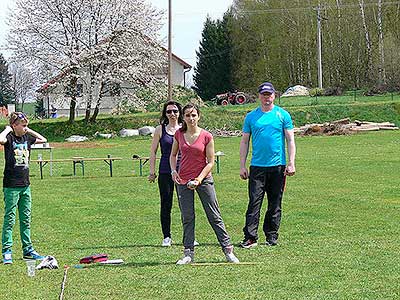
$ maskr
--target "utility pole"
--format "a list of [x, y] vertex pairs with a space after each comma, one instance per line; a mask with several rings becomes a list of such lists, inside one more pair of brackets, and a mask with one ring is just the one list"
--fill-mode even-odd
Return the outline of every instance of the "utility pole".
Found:
[[321, 28], [321, 17], [320, 8], [321, 10], [320, 3], [317, 8], [317, 32], [318, 60], [318, 87], [322, 89], [323, 87], [322, 68], [322, 55]]
[[171, 5], [172, 0], [167, 0], [169, 1], [168, 18], [168, 101], [172, 101], [172, 72], [171, 68], [172, 62], [172, 35], [171, 37], [172, 31], [172, 3]]

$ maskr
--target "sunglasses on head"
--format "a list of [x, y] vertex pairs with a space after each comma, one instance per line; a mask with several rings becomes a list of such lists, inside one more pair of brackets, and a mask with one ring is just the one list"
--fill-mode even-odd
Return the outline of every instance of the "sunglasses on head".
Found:
[[14, 123], [19, 119], [22, 120], [27, 120], [27, 118], [25, 114], [23, 113], [17, 113], [16, 116], [18, 117], [14, 120], [13, 124]]
[[173, 113], [178, 114], [179, 112], [179, 110], [175, 109], [171, 109], [173, 110], [166, 110], [167, 115], [168, 114], [172, 114]]

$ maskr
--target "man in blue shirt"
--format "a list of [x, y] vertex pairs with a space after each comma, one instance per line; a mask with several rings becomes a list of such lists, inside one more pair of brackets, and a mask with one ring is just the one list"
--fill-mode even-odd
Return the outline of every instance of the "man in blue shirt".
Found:
[[[257, 245], [258, 236], [257, 232], [260, 218], [260, 212], [265, 193], [267, 194], [268, 206], [263, 225], [263, 230], [266, 236], [266, 245], [271, 246], [277, 245], [279, 228], [281, 219], [281, 205], [285, 182], [286, 175], [292, 177], [295, 173], [295, 154], [296, 150], [292, 120], [290, 114], [282, 108], [274, 105], [275, 95], [275, 89], [271, 83], [265, 82], [259, 86], [258, 90], [259, 94], [260, 106], [246, 115], [243, 127], [242, 137], [240, 145], [240, 177], [245, 180], [249, 179], [248, 186], [249, 198], [249, 202], [246, 214], [246, 223], [243, 229], [244, 235], [244, 239], [239, 245], [244, 248], [250, 248]], [[252, 155], [250, 165], [250, 173], [246, 166], [246, 162], [249, 150], [250, 136], [252, 147]], [[287, 146], [288, 162], [286, 159], [285, 142]]]

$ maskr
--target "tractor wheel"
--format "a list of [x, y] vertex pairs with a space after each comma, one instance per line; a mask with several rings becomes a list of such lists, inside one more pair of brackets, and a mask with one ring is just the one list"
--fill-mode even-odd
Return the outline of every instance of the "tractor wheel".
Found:
[[246, 96], [243, 94], [237, 94], [235, 98], [235, 102], [236, 104], [241, 105], [245, 103], [246, 103]]
[[221, 105], [223, 106], [227, 106], [229, 103], [230, 102], [226, 99], [224, 99], [221, 101]]

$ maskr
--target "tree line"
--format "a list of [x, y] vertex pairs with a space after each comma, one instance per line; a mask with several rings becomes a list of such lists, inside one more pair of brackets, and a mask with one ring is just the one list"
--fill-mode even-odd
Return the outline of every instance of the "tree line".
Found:
[[[199, 93], [212, 97], [219, 93], [226, 92], [227, 84], [231, 89], [239, 89], [245, 91], [254, 91], [259, 83], [267, 80], [273, 82], [281, 92], [290, 86], [299, 84], [311, 87], [318, 87], [318, 63], [317, 30], [318, 14], [321, 26], [322, 48], [321, 47], [323, 88], [356, 89], [362, 88], [383, 91], [400, 90], [400, 72], [397, 67], [400, 62], [400, 54], [397, 50], [400, 45], [400, 1], [388, 2], [381, 0], [368, 1], [362, 0], [289, 1], [265, 0], [234, 0], [232, 6], [225, 14], [222, 21], [207, 20], [204, 26], [202, 41], [200, 46], [194, 80]], [[218, 71], [232, 76], [217, 88], [212, 88], [215, 83], [214, 77], [224, 78], [215, 73], [212, 77], [203, 75], [205, 65], [218, 65], [220, 60], [224, 60], [225, 68]], [[225, 34], [230, 46], [221, 42], [215, 45], [211, 37]], [[210, 26], [220, 33], [213, 33]], [[204, 78], [210, 78], [208, 83]]]

